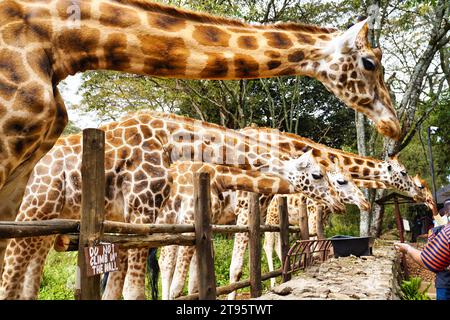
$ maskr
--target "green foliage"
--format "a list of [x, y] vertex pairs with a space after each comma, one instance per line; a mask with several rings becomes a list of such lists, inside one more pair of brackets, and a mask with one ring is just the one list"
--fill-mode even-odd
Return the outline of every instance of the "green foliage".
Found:
[[330, 219], [324, 230], [326, 238], [331, 237], [337, 235], [342, 235], [359, 236], [359, 211], [356, 206], [347, 206], [347, 212], [344, 214], [333, 214], [328, 218]]
[[45, 264], [43, 277], [41, 283], [39, 295], [39, 300], [74, 300], [75, 278], [76, 274], [77, 254], [76, 252], [62, 253], [58, 253], [52, 249], [48, 256]]
[[73, 134], [81, 132], [81, 129], [75, 125], [72, 121], [69, 121], [69, 122], [66, 126], [64, 130], [62, 135], [64, 136]]
[[[228, 239], [224, 236], [218, 235], [214, 235], [215, 263], [216, 281], [218, 286], [229, 285], [229, 270], [232, 256], [234, 237]], [[249, 279], [249, 252], [247, 248], [244, 258], [244, 263], [242, 273], [241, 280]], [[261, 258], [261, 267], [262, 273], [269, 272], [267, 258], [263, 250]], [[277, 269], [281, 267], [281, 264], [277, 257], [274, 250], [274, 268]], [[268, 280], [263, 282], [263, 290], [269, 289], [270, 285], [270, 280]], [[244, 288], [238, 291], [241, 292], [249, 292], [250, 288]], [[260, 241], [264, 241], [263, 237]]]
[[422, 279], [418, 277], [414, 277], [407, 280], [403, 280], [401, 285], [402, 295], [402, 299], [405, 300], [430, 300], [430, 298], [427, 293], [428, 290], [431, 285], [431, 282], [428, 286], [428, 287], [421, 291], [420, 288], [422, 281]]

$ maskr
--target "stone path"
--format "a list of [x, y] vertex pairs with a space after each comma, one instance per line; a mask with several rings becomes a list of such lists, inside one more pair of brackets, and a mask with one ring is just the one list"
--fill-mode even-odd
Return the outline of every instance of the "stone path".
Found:
[[373, 256], [357, 257], [353, 256], [340, 258], [334, 258], [330, 259], [321, 265], [311, 267], [291, 280], [274, 288], [268, 293], [263, 295], [257, 299], [278, 300], [298, 300], [319, 299], [342, 300], [358, 300], [362, 299], [381, 300], [399, 300], [400, 287], [398, 282], [400, 271], [400, 258], [396, 253], [391, 244], [373, 248]]

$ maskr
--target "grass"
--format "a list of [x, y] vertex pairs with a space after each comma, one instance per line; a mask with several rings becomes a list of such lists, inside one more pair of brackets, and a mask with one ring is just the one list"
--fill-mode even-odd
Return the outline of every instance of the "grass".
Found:
[[[44, 300], [73, 300], [74, 296], [77, 256], [77, 252], [62, 253], [58, 253], [53, 250], [49, 253], [44, 269], [44, 272], [39, 295], [39, 299]], [[215, 269], [217, 285], [222, 286], [229, 284], [229, 269], [231, 261], [233, 246], [233, 238], [228, 239], [223, 236], [217, 235], [213, 237], [215, 253]], [[248, 261], [249, 257], [247, 249], [245, 256], [244, 265], [241, 281], [249, 278]], [[269, 272], [268, 268], [267, 259], [264, 252], [262, 252], [262, 273]], [[281, 268], [281, 264], [274, 251], [274, 265], [275, 269]], [[263, 281], [263, 289], [266, 290], [270, 288], [270, 280]], [[237, 291], [242, 293], [251, 291], [248, 287]], [[161, 296], [161, 280], [159, 280], [159, 291]], [[187, 295], [187, 284], [183, 293]], [[147, 290], [147, 296], [150, 297], [150, 290]]]
[[41, 283], [39, 295], [39, 300], [74, 300], [75, 281], [77, 260], [77, 252], [59, 253], [52, 249], [47, 258]]

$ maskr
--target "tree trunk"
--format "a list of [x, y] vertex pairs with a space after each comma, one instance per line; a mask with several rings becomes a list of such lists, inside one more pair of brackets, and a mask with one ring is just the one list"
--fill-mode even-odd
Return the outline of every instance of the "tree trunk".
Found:
[[[355, 119], [357, 136], [357, 140], [358, 154], [366, 157], [365, 131], [365, 123], [364, 114], [357, 112], [355, 114]], [[360, 236], [369, 236], [370, 218], [370, 211], [360, 211]], [[367, 189], [363, 189], [364, 196], [365, 195], [367, 199], [369, 195]]]

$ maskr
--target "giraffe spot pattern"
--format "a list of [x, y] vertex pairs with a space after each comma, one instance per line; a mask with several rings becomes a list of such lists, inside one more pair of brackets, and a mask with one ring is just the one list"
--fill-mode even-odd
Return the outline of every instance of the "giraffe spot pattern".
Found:
[[267, 56], [272, 59], [277, 59], [281, 57], [281, 53], [277, 51], [270, 50], [266, 50], [264, 53], [265, 56]]
[[269, 46], [280, 49], [287, 49], [293, 46], [293, 44], [289, 37], [288, 37], [286, 33], [280, 32], [266, 32], [262, 34], [267, 40]]
[[248, 55], [240, 54], [236, 54], [234, 57], [234, 63], [235, 75], [240, 78], [248, 78], [257, 77], [259, 73], [259, 63], [252, 57]]
[[271, 60], [267, 62], [267, 66], [269, 70], [272, 70], [277, 68], [281, 65], [281, 61], [277, 60]]
[[138, 38], [141, 42], [141, 48], [145, 56], [146, 54], [144, 72], [150, 75], [169, 76], [174, 77], [184, 75], [186, 70], [187, 58], [189, 54], [183, 39], [182, 38], [151, 35], [143, 35]]
[[298, 62], [304, 59], [305, 55], [303, 51], [302, 50], [298, 50], [288, 55], [288, 61], [291, 62]]
[[140, 20], [138, 14], [133, 10], [118, 6], [109, 4], [102, 3], [100, 6], [100, 10], [101, 14], [99, 20], [100, 24], [107, 26], [111, 26], [123, 28], [127, 28], [132, 26], [139, 25], [141, 21]]
[[316, 42], [315, 41], [310, 35], [303, 33], [295, 33], [295, 35], [299, 43], [303, 44], [307, 44], [312, 45]]
[[256, 37], [252, 36], [240, 36], [237, 41], [238, 47], [242, 49], [251, 50], [257, 50], [259, 46]]
[[47, 81], [51, 78], [50, 77], [52, 70], [51, 62], [50, 61], [48, 55], [47, 55], [39, 49], [35, 50], [34, 50], [27, 54], [27, 60], [29, 64], [33, 70], [42, 80]]
[[195, 26], [195, 29], [193, 33], [193, 38], [201, 45], [208, 46], [212, 46], [229, 47], [229, 40], [231, 36], [230, 34], [224, 31], [217, 27], [213, 26], [204, 26], [198, 25], [200, 26]]
[[0, 73], [8, 80], [13, 83], [18, 84], [26, 81], [29, 77], [28, 73], [22, 64], [21, 58], [14, 52], [10, 50], [6, 49], [2, 49], [0, 52]]
[[104, 46], [105, 60], [108, 69], [117, 70], [121, 70], [129, 68], [130, 64], [130, 60], [129, 55], [127, 52], [127, 40], [126, 35], [119, 33], [115, 33], [109, 35]]
[[163, 14], [149, 13], [148, 12], [148, 17], [149, 25], [150, 25], [156, 28], [164, 30], [170, 32], [176, 32], [181, 30], [185, 28], [186, 26], [186, 21], [182, 19]]
[[228, 65], [229, 62], [227, 58], [225, 58], [223, 54], [217, 53], [205, 53], [208, 57], [207, 62], [205, 68], [201, 71], [200, 75], [202, 78], [213, 79], [218, 79], [225, 78], [227, 75], [229, 70]]

